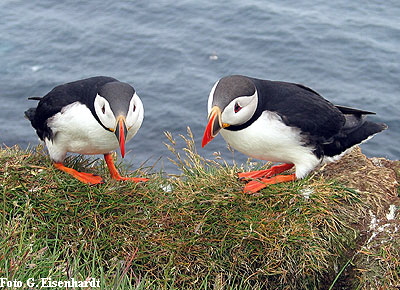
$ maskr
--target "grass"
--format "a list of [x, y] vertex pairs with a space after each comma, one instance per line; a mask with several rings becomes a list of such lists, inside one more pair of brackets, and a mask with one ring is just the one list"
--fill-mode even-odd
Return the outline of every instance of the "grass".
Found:
[[[87, 186], [55, 169], [41, 147], [24, 151], [16, 147], [0, 149], [0, 277], [24, 282], [33, 277], [38, 284], [41, 278], [63, 281], [73, 279], [84, 281], [94, 278], [100, 281], [100, 289], [365, 289], [378, 288], [387, 289], [400, 287], [399, 216], [386, 224], [383, 217], [389, 204], [400, 204], [397, 195], [386, 195], [375, 192], [371, 193], [350, 186], [343, 180], [319, 172], [304, 180], [271, 186], [254, 195], [242, 194], [243, 184], [237, 180], [236, 173], [248, 169], [249, 165], [228, 164], [217, 156], [215, 160], [206, 160], [196, 152], [192, 134], [189, 129], [187, 136], [180, 136], [187, 146], [179, 150], [172, 135], [166, 132], [167, 147], [173, 154], [172, 162], [183, 172], [180, 176], [169, 176], [161, 172], [152, 172], [142, 168], [128, 174], [135, 176], [147, 175], [152, 179], [144, 185], [108, 180], [106, 184], [98, 186]], [[65, 162], [75, 169], [99, 174], [107, 178], [108, 174], [103, 161], [74, 155]], [[376, 228], [370, 229], [371, 213], [376, 213], [378, 222]]]

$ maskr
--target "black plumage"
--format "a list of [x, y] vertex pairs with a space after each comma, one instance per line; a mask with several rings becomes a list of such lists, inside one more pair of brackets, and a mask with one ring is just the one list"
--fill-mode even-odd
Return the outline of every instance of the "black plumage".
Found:
[[144, 113], [143, 104], [132, 86], [110, 77], [98, 76], [58, 85], [43, 97], [34, 97], [29, 99], [39, 101], [37, 108], [30, 108], [24, 114], [30, 121], [40, 139], [44, 141], [54, 165], [58, 169], [67, 173], [86, 184], [99, 184], [105, 182], [101, 177], [90, 173], [79, 172], [72, 168], [66, 167], [63, 163], [68, 152], [82, 154], [103, 154], [112, 178], [116, 180], [129, 180], [135, 182], [145, 182], [147, 178], [124, 177], [120, 175], [110, 153], [119, 147], [123, 158], [125, 153], [125, 143], [132, 139], [142, 124]]
[[[253, 193], [271, 184], [293, 181], [306, 176], [320, 164], [334, 160], [339, 157], [352, 147], [370, 138], [377, 133], [387, 128], [386, 124], [380, 124], [365, 120], [365, 116], [374, 113], [347, 107], [334, 105], [315, 91], [303, 85], [279, 81], [264, 80], [237, 75], [225, 77], [216, 82], [209, 95], [208, 106], [208, 121], [202, 140], [202, 147], [206, 146], [219, 132], [231, 147], [251, 157], [264, 160], [283, 163], [264, 170], [238, 173], [240, 179], [248, 182], [244, 188], [244, 192]], [[295, 173], [283, 175], [279, 174], [295, 166]]]
[[[257, 108], [253, 116], [246, 123], [239, 125], [231, 125], [225, 129], [235, 131], [241, 130], [251, 125], [254, 121], [258, 119], [264, 111], [270, 111], [278, 114], [286, 125], [293, 127], [299, 128], [305, 144], [313, 146], [315, 155], [319, 158], [325, 156], [332, 157], [341, 154], [349, 148], [360, 143], [375, 134], [387, 128], [386, 124], [379, 124], [365, 120], [364, 116], [376, 113], [341, 106], [337, 106], [325, 99], [317, 92], [303, 85], [299, 84], [277, 81], [264, 80], [242, 76], [238, 76], [234, 75], [221, 79], [215, 91], [226, 93], [226, 97], [215, 95], [213, 106], [217, 105], [223, 108], [234, 98], [231, 92], [234, 92], [238, 96], [245, 96], [252, 95], [257, 89], [258, 97], [258, 103]], [[226, 87], [221, 89], [220, 85]], [[233, 87], [231, 84], [237, 84]]]
[[86, 105], [90, 110], [98, 122], [107, 130], [99, 120], [96, 114], [94, 114], [94, 100], [97, 94], [105, 84], [119, 81], [111, 77], [97, 76], [64, 84], [57, 86], [44, 96], [40, 98], [36, 97], [28, 98], [32, 100], [39, 100], [37, 107], [28, 109], [25, 113], [25, 116], [29, 119], [37, 134], [41, 140], [47, 139], [52, 140], [54, 136], [51, 129], [47, 125], [47, 120], [56, 114], [62, 111], [63, 108], [75, 102], [79, 102]]

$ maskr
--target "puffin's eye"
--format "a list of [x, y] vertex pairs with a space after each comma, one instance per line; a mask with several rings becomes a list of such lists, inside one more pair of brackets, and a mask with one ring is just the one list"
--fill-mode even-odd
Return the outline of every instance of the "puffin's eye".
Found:
[[103, 114], [105, 114], [105, 105], [103, 105], [101, 109]]
[[133, 108], [133, 112], [137, 111], [136, 110], [136, 105], [134, 105]]
[[238, 103], [235, 103], [234, 110], [235, 113], [239, 112], [242, 108]]

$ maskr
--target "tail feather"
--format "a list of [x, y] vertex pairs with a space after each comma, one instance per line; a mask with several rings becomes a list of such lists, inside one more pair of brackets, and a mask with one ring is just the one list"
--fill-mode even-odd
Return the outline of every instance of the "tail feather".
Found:
[[362, 116], [352, 115], [346, 115], [346, 122], [339, 134], [337, 134], [329, 144], [324, 144], [323, 149], [324, 155], [332, 157], [340, 154], [344, 152], [348, 149], [365, 141], [372, 137], [376, 134], [388, 128], [387, 124], [381, 123], [376, 123], [369, 121], [365, 121]]
[[32, 108], [28, 109], [28, 110], [24, 112], [25, 117], [30, 121], [32, 122], [34, 120], [36, 111], [36, 108]]
[[44, 97], [28, 97], [28, 100], [35, 100], [39, 101]]
[[[24, 112], [25, 118], [27, 118], [32, 123], [33, 119], [34, 121], [36, 110], [36, 108], [29, 108], [28, 110]], [[28, 100], [34, 100], [39, 101], [44, 97], [28, 97]]]
[[342, 106], [336, 105], [334, 106], [339, 109], [343, 114], [348, 115], [354, 115], [360, 117], [362, 115], [372, 114], [375, 115], [376, 113], [368, 111], [356, 109], [349, 107]]

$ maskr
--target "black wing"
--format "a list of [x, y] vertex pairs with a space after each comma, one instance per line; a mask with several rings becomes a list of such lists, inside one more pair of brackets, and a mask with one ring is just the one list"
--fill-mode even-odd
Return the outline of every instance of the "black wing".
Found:
[[[62, 110], [62, 108], [75, 102], [80, 102], [87, 105], [92, 110], [94, 99], [100, 87], [109, 82], [116, 81], [116, 79], [109, 77], [100, 76], [76, 81], [57, 86], [50, 91], [50, 92], [40, 99], [37, 108], [32, 108], [25, 112], [25, 114], [31, 122], [32, 126], [35, 128], [38, 135], [41, 139], [47, 138], [52, 139], [53, 137], [51, 129], [47, 125], [47, 120]], [[35, 98], [36, 100], [40, 98]]]
[[369, 137], [387, 128], [387, 125], [366, 121], [363, 115], [375, 114], [372, 112], [341, 106], [335, 106], [313, 90], [302, 85], [280, 82], [262, 81], [259, 86], [263, 93], [262, 103], [264, 110], [273, 111], [280, 115], [284, 123], [288, 125], [300, 128], [303, 134], [306, 138], [306, 142], [315, 146], [314, 152], [318, 157], [339, 155], [349, 148], [360, 143]]
[[352, 108], [338, 105], [335, 105], [335, 107], [339, 109], [343, 114], [348, 114], [360, 116], [362, 115], [375, 114], [374, 112], [366, 111]]
[[341, 111], [331, 103], [313, 90], [305, 86], [291, 83], [261, 80], [254, 80], [256, 86], [262, 98], [258, 97], [263, 111], [267, 110], [278, 113], [286, 125], [300, 128], [303, 133], [327, 140], [331, 138], [338, 133], [346, 122], [345, 118]]

